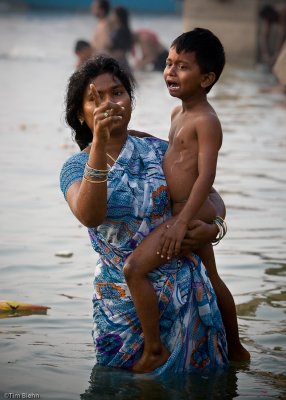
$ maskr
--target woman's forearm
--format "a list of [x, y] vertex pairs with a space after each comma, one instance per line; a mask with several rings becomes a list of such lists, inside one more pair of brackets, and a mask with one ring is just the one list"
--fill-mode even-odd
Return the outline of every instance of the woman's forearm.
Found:
[[88, 227], [94, 227], [100, 225], [105, 219], [107, 203], [107, 158], [105, 148], [98, 148], [92, 144], [87, 164], [91, 169], [103, 171], [99, 179], [93, 179], [90, 177], [84, 175], [81, 182], [75, 182], [69, 189], [67, 193], [67, 200], [73, 213], [82, 224]]

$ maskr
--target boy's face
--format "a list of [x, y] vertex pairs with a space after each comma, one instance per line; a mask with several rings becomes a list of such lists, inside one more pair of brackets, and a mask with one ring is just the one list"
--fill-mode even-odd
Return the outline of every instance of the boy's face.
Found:
[[76, 53], [79, 59], [79, 60], [83, 62], [89, 60], [87, 59], [91, 58], [93, 53], [92, 52], [92, 48], [90, 47], [86, 47], [82, 49]]
[[173, 46], [169, 51], [169, 54], [166, 62], [166, 66], [164, 72], [164, 78], [168, 89], [171, 96], [179, 98], [183, 100], [189, 97], [201, 93], [206, 91], [202, 86], [203, 79], [206, 74], [202, 74], [199, 66], [197, 62], [196, 57], [194, 52], [182, 52], [178, 54]]

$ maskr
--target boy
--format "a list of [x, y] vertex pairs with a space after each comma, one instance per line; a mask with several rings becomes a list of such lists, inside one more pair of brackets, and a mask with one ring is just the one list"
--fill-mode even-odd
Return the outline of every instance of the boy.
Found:
[[93, 56], [93, 51], [91, 46], [90, 43], [84, 40], [77, 40], [74, 47], [74, 52], [77, 57], [76, 70], [78, 70], [84, 62], [85, 62]]
[[[163, 364], [169, 356], [168, 351], [160, 339], [158, 303], [155, 292], [148, 278], [148, 274], [162, 263], [162, 259], [179, 255], [181, 244], [191, 220], [198, 219], [210, 222], [215, 219], [214, 209], [208, 198], [215, 177], [218, 152], [222, 142], [222, 134], [220, 122], [214, 110], [207, 100], [207, 94], [218, 79], [223, 69], [225, 62], [224, 50], [218, 38], [207, 29], [197, 28], [192, 31], [183, 34], [172, 42], [164, 73], [164, 77], [170, 94], [182, 100], [182, 105], [175, 108], [172, 113], [168, 148], [163, 161], [163, 167], [172, 202], [172, 211], [176, 218], [171, 220], [162, 234], [162, 228], [158, 227], [147, 237], [127, 259], [124, 268], [124, 274], [134, 302], [144, 335], [144, 348], [143, 355], [133, 368], [134, 372], [149, 372]], [[215, 290], [225, 326], [229, 349], [229, 357], [234, 360], [249, 360], [249, 354], [243, 347], [239, 340], [235, 307], [232, 295], [217, 274], [214, 256], [211, 244], [207, 244], [197, 251], [207, 269], [209, 277]]]

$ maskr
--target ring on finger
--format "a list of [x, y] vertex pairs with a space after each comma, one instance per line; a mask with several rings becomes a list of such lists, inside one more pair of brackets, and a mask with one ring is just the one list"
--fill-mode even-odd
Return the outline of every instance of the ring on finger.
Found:
[[105, 118], [109, 117], [109, 112], [107, 111], [105, 111], [104, 114], [103, 114]]

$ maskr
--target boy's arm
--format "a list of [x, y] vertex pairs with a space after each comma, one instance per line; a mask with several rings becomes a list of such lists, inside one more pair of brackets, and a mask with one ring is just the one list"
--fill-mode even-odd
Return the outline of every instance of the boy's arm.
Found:
[[194, 184], [187, 202], [179, 215], [178, 221], [188, 224], [188, 222], [194, 218], [208, 197], [215, 179], [218, 154], [222, 141], [222, 136], [221, 127], [217, 117], [213, 114], [207, 116], [199, 119], [196, 124], [196, 128], [198, 147], [198, 176]]
[[196, 215], [208, 197], [212, 187], [215, 178], [218, 153], [221, 146], [222, 138], [221, 126], [217, 117], [215, 114], [210, 114], [206, 117], [200, 117], [196, 122], [196, 130], [198, 145], [198, 177], [195, 182], [187, 202], [177, 218], [175, 223], [167, 230], [163, 236], [161, 244], [161, 248], [158, 252], [163, 256], [167, 254], [170, 258], [173, 253], [178, 254], [180, 250], [181, 243], [187, 231], [188, 224]]

